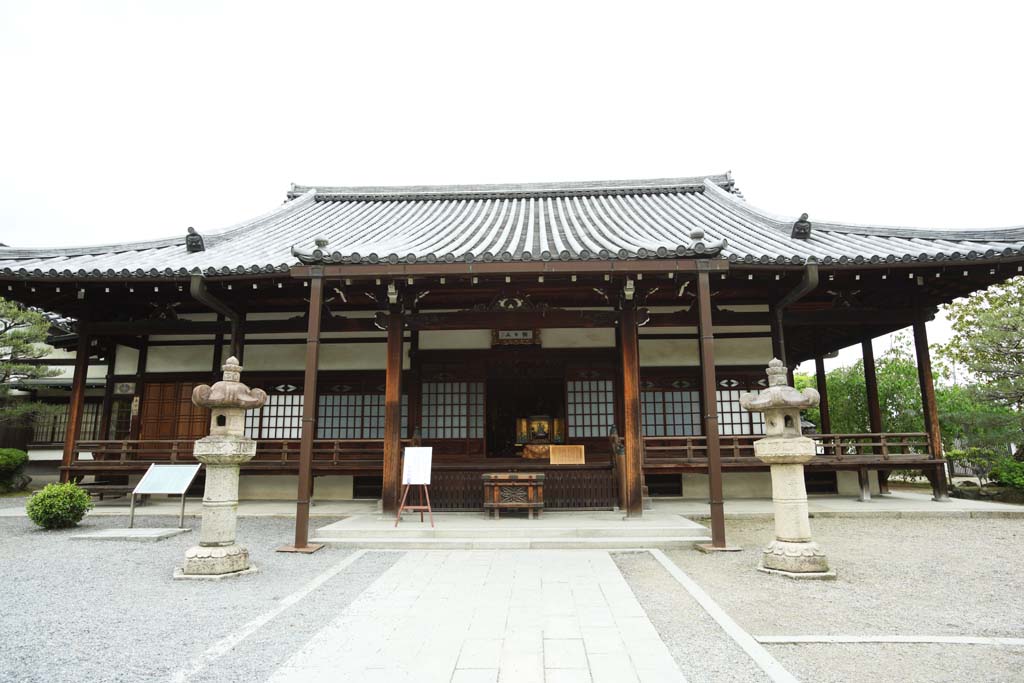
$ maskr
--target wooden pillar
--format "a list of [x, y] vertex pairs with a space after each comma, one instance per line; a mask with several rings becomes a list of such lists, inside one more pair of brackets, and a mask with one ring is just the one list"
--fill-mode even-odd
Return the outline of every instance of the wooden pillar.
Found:
[[149, 337], [143, 336], [139, 338], [140, 343], [135, 378], [135, 391], [132, 400], [128, 440], [138, 440], [141, 435], [141, 402], [144, 391], [144, 380], [148, 359]]
[[60, 476], [61, 482], [67, 482], [70, 478], [70, 468], [76, 458], [75, 445], [79, 438], [84, 407], [85, 387], [89, 367], [90, 341], [86, 329], [80, 329], [76, 354], [71, 394], [69, 401], [68, 412], [62, 458], [62, 464]]
[[[866, 395], [870, 433], [881, 434], [883, 429], [878, 391], [876, 366], [873, 350], [873, 343], [871, 339], [862, 340], [862, 353], [865, 379]], [[860, 486], [859, 501], [869, 501], [871, 496], [867, 469], [858, 471]], [[887, 477], [887, 471], [885, 478], [879, 470], [879, 477], [880, 485]], [[877, 456], [882, 454], [872, 447], [872, 453]]]
[[623, 466], [620, 476], [624, 478], [625, 500], [627, 517], [641, 517], [643, 512], [642, 488], [643, 484], [643, 446], [639, 378], [639, 346], [636, 301], [625, 301], [620, 316], [621, 354], [623, 394], [625, 456], [622, 461]]
[[[280, 549], [286, 551], [308, 552], [318, 549], [322, 546], [308, 544], [309, 509], [313, 486], [312, 467], [312, 453], [316, 427], [317, 405], [317, 387], [323, 292], [323, 280], [322, 269], [314, 268], [310, 279], [308, 321], [303, 396], [302, 425], [300, 449], [294, 546]], [[233, 344], [238, 339], [233, 335]]]
[[780, 360], [786, 365], [783, 332], [780, 317], [777, 313], [775, 306], [769, 306], [770, 329], [773, 357]]
[[403, 360], [403, 350], [404, 322], [400, 308], [392, 306], [387, 319], [384, 446], [383, 464], [382, 501], [384, 514], [393, 514], [397, 512], [399, 502], [398, 498], [401, 480], [401, 379]]
[[107, 370], [105, 378], [104, 393], [101, 414], [100, 428], [97, 437], [100, 440], [106, 440], [110, 439], [110, 427], [112, 416], [113, 395], [115, 370], [116, 352], [117, 344], [112, 340], [110, 340], [110, 347], [108, 351], [107, 364]]
[[[915, 348], [925, 427], [927, 431], [933, 458], [940, 461], [943, 457], [943, 450], [936, 401], [925, 320], [916, 320], [913, 325]], [[944, 464], [937, 464], [932, 481], [933, 487], [933, 496], [935, 500], [948, 500], [948, 488]]]
[[871, 338], [862, 341], [862, 352], [868, 410], [869, 428], [872, 433], [880, 434], [883, 430], [878, 392], [876, 368]]
[[714, 342], [712, 321], [709, 274], [705, 271], [698, 273], [697, 289], [698, 321], [702, 387], [703, 427], [705, 438], [708, 467], [709, 499], [711, 516], [712, 548], [721, 549], [726, 548], [720, 446], [718, 428], [717, 401], [717, 385], [715, 369]]
[[408, 397], [408, 432], [407, 436], [411, 438], [417, 434], [421, 427], [422, 417], [422, 381], [419, 357], [419, 330], [412, 330], [410, 334], [409, 362], [410, 368], [408, 375], [408, 384], [406, 388], [406, 393]]
[[[224, 335], [219, 333], [214, 336], [214, 349], [211, 372], [215, 382], [221, 377], [222, 373], [224, 342]], [[217, 313], [217, 322], [223, 322], [224, 318], [223, 314]]]
[[[615, 348], [613, 361], [614, 373], [613, 387], [615, 395], [615, 425], [617, 434], [621, 438], [625, 430], [625, 394], [623, 382], [622, 345], [621, 324], [614, 329]], [[628, 495], [626, 486], [625, 467], [624, 459], [620, 457], [612, 450], [612, 461], [616, 477], [617, 491], [617, 497], [619, 508], [624, 511], [628, 509]]]
[[822, 434], [831, 434], [831, 424], [828, 399], [827, 378], [822, 355], [816, 355], [815, 360], [815, 366], [817, 389], [820, 395], [819, 411], [821, 416], [819, 428]]

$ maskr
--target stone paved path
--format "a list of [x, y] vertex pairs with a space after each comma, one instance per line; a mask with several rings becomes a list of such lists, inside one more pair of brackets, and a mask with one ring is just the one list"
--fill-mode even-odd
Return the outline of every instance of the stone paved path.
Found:
[[503, 550], [499, 551], [410, 551], [282, 666], [270, 679], [273, 683], [332, 681], [438, 681], [457, 683], [509, 681], [520, 683], [589, 681], [623, 683], [635, 681], [667, 683], [685, 681], [673, 659], [607, 551]]

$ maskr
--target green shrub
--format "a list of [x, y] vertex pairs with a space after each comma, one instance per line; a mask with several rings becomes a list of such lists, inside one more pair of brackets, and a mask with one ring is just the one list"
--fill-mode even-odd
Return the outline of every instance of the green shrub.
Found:
[[992, 478], [1007, 486], [1017, 489], [1024, 490], [1024, 462], [1018, 461], [1010, 457], [1003, 457], [993, 469], [991, 474]]
[[956, 463], [969, 470], [977, 477], [980, 486], [984, 486], [985, 480], [993, 480], [993, 470], [1005, 456], [994, 450], [984, 448], [971, 447], [964, 449], [951, 449], [945, 453], [945, 457], [952, 463]]
[[23, 474], [24, 467], [28, 461], [28, 456], [26, 452], [18, 449], [10, 448], [1, 448], [0, 453], [0, 492], [22, 489], [31, 480]]
[[68, 528], [77, 525], [93, 505], [88, 492], [71, 482], [63, 484], [49, 484], [40, 491], [31, 496], [27, 502], [26, 509], [29, 518], [38, 525], [47, 529]]

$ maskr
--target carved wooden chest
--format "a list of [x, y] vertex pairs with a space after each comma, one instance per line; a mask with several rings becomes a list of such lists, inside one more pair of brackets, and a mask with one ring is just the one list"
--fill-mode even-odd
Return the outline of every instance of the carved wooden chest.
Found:
[[545, 475], [541, 473], [487, 473], [482, 475], [484, 491], [484, 508], [497, 520], [501, 509], [526, 509], [531, 520], [535, 511], [540, 515], [543, 509], [543, 491]]

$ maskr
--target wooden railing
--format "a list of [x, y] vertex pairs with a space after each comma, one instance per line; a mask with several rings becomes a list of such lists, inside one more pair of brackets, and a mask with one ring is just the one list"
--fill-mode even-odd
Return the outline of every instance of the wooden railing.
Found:
[[[434, 457], [431, 492], [432, 501], [436, 510], [481, 509], [483, 501], [481, 474], [488, 471], [540, 471], [546, 474], [545, 499], [548, 509], [608, 509], [616, 504], [617, 489], [615, 473], [610, 455], [593, 454], [583, 465], [552, 465], [546, 460], [526, 460], [519, 458], [486, 458], [481, 455], [473, 456], [440, 454]], [[152, 463], [193, 463], [193, 440], [126, 440], [122, 441], [79, 441], [74, 450], [76, 459], [70, 469], [77, 474], [121, 474], [144, 471]], [[381, 477], [383, 461], [383, 440], [314, 440], [313, 465], [315, 474], [349, 474]], [[244, 473], [295, 473], [298, 468], [300, 440], [259, 440], [255, 458], [242, 466]], [[93, 460], [79, 460], [79, 454], [91, 453]]]
[[[896, 467], [901, 462], [917, 462], [934, 458], [927, 433], [867, 433], [863, 434], [828, 434], [808, 436], [817, 442], [818, 457], [811, 464], [880, 464], [892, 461]], [[685, 436], [681, 437], [649, 437], [644, 439], [644, 465], [653, 469], [692, 466], [707, 467], [707, 445], [705, 436]], [[749, 435], [719, 436], [722, 466], [757, 466], [753, 445], [763, 435]]]
[[[76, 463], [89, 462], [79, 458], [82, 453], [90, 453], [94, 462], [126, 464], [135, 463], [185, 463], [196, 462], [192, 455], [194, 443], [192, 439], [150, 440], [86, 441], [77, 442], [74, 449]], [[313, 446], [313, 461], [315, 465], [330, 465], [339, 466], [347, 464], [374, 463], [379, 467], [383, 457], [383, 439], [369, 439], [365, 440], [315, 440]], [[300, 454], [301, 440], [258, 440], [256, 457], [246, 466], [297, 466]]]

